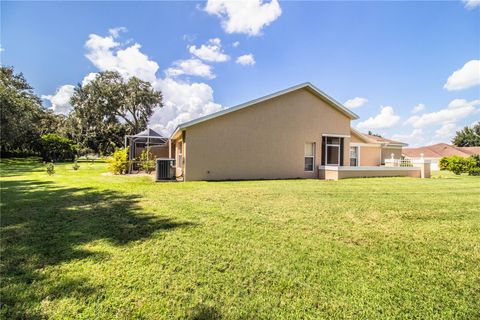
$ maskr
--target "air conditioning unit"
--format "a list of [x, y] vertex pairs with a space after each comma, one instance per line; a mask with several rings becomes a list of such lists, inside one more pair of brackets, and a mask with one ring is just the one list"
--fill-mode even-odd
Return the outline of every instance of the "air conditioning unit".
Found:
[[167, 158], [157, 158], [156, 161], [156, 181], [169, 180], [173, 180], [175, 177], [175, 159]]

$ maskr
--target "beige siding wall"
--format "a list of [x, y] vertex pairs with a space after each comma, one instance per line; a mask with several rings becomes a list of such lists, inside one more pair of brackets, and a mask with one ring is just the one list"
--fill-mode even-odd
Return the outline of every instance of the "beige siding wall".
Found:
[[351, 142], [354, 143], [363, 143], [367, 142], [365, 140], [360, 138], [355, 132], [351, 131]]
[[362, 171], [360, 167], [358, 170], [347, 171], [327, 170], [329, 169], [320, 170], [320, 176], [321, 176], [328, 180], [336, 180], [350, 178], [380, 177], [402, 177], [400, 176], [421, 178], [422, 177], [420, 168], [412, 168], [401, 170], [396, 170], [392, 168], [392, 170], [363, 170]]
[[396, 170], [367, 171], [369, 170], [361, 171], [344, 171], [338, 172], [338, 179], [352, 178], [361, 177], [387, 177], [404, 176], [420, 178], [420, 170], [413, 169], [411, 170], [404, 170], [400, 171]]
[[[350, 135], [350, 119], [305, 89], [301, 89], [219, 117], [187, 128], [185, 139], [186, 151], [184, 152], [186, 164], [185, 173], [186, 180], [260, 179], [293, 178], [318, 178], [317, 166], [321, 164], [321, 154], [322, 134], [335, 134]], [[315, 168], [313, 172], [304, 172], [304, 145], [307, 141], [316, 143], [315, 158]], [[346, 137], [344, 145], [344, 164], [349, 165], [349, 139]]]
[[381, 163], [380, 155], [381, 153], [381, 149], [379, 145], [379, 147], [361, 146], [360, 149], [360, 166], [379, 166]]
[[402, 149], [400, 148], [382, 148], [382, 164], [384, 164], [385, 159], [390, 159], [392, 152], [394, 155], [394, 159], [401, 159], [402, 157]]

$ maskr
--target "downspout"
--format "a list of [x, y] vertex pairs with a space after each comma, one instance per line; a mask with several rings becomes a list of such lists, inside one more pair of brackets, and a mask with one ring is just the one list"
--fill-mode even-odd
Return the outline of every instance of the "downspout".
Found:
[[171, 158], [171, 140], [169, 137], [168, 142], [168, 146], [169, 150], [168, 151], [168, 156], [170, 160]]
[[187, 181], [186, 180], [186, 162], [187, 164], [186, 157], [186, 132], [184, 129], [182, 132], [182, 149], [183, 147], [182, 154], [182, 168], [183, 182]]

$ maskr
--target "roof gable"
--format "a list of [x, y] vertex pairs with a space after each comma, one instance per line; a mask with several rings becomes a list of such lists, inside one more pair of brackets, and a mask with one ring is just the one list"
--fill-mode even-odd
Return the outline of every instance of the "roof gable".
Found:
[[378, 143], [378, 142], [372, 139], [371, 139], [366, 135], [357, 130], [352, 127], [351, 128], [351, 134], [354, 135], [364, 142], [367, 143]]
[[357, 130], [352, 127], [351, 130], [352, 134], [353, 134], [362, 140], [367, 143], [373, 143], [382, 145], [387, 146], [395, 147], [400, 146], [407, 146], [408, 144], [401, 142], [392, 140], [377, 136], [363, 133]]
[[358, 115], [357, 115], [335, 100], [319, 89], [308, 82], [299, 85], [288, 88], [269, 95], [264, 96], [236, 106], [222, 110], [218, 112], [195, 119], [178, 125], [174, 132], [172, 135], [172, 138], [178, 130], [184, 129], [190, 126], [219, 117], [226, 114], [252, 106], [264, 101], [275, 98], [294, 91], [302, 89], [306, 89], [313, 94], [319, 98], [325, 101], [329, 105], [342, 113], [352, 120], [358, 119]]

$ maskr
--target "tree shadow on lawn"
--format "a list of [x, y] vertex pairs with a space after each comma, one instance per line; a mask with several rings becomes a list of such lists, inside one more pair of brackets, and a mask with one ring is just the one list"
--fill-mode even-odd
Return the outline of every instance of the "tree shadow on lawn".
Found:
[[92, 256], [96, 259], [105, 259], [106, 255], [77, 248], [96, 240], [106, 240], [114, 245], [119, 246], [148, 238], [155, 232], [161, 231], [166, 232], [172, 229], [194, 225], [190, 222], [177, 222], [170, 219], [144, 213], [138, 203], [139, 197], [135, 195], [126, 195], [112, 190], [100, 191], [89, 188], [58, 188], [53, 183], [30, 180], [2, 181], [1, 198], [1, 258], [0, 273], [2, 278], [0, 318], [42, 318], [39, 308], [46, 300], [67, 297], [85, 297], [92, 294], [100, 295], [102, 288], [89, 286], [88, 279], [71, 278], [57, 275], [49, 278], [42, 269], [46, 267], [58, 265], [76, 259], [84, 259]]
[[45, 171], [45, 166], [41, 159], [37, 157], [31, 157], [27, 158], [4, 158], [0, 159], [0, 177], [8, 177], [19, 176], [26, 173]]

